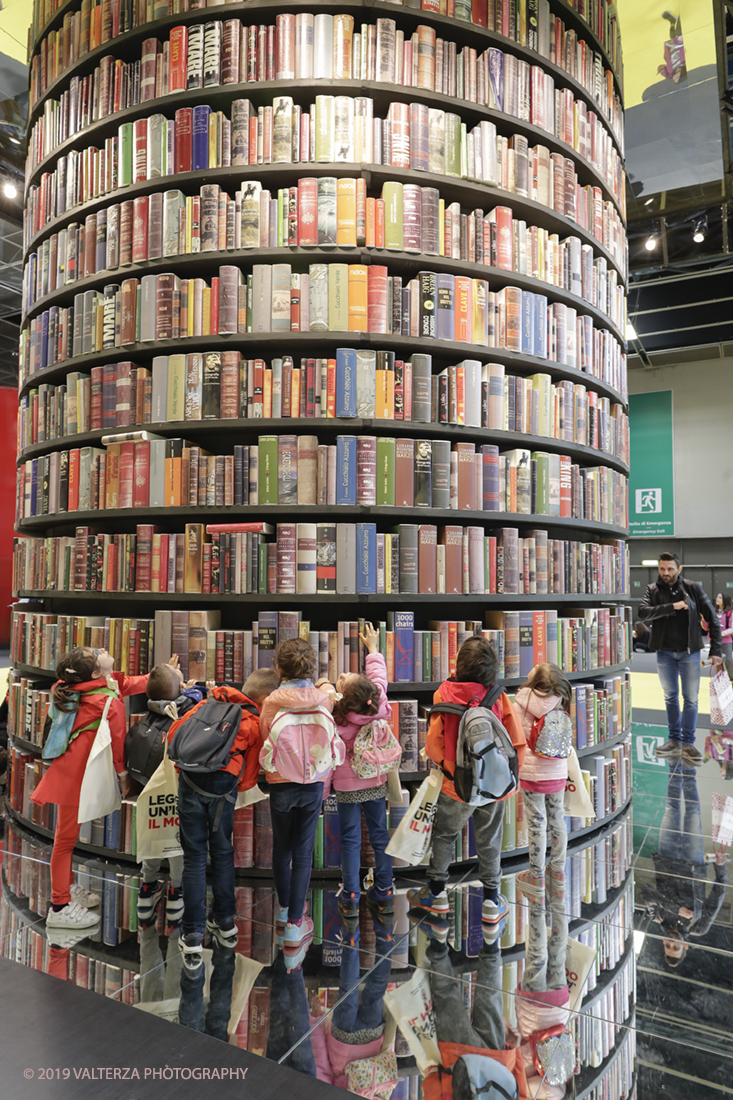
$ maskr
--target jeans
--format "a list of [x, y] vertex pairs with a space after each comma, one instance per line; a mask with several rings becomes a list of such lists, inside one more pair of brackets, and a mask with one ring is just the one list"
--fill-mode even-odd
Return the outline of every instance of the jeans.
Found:
[[[302, 966], [291, 972], [287, 971], [282, 953], [278, 952], [272, 971], [270, 991], [270, 1024], [266, 1052], [266, 1057], [312, 1077], [317, 1076], [311, 1036], [303, 1039], [310, 1027], [308, 1000]], [[288, 1051], [292, 1052], [285, 1058]]]
[[[696, 769], [679, 761], [670, 762], [670, 769], [665, 810], [660, 828], [659, 841], [659, 852], [663, 857], [682, 860], [695, 864], [701, 864], [704, 860], [704, 841], [701, 822], [700, 802], [696, 780]], [[684, 823], [682, 816], [682, 804], [684, 794]]]
[[437, 946], [431, 942], [426, 953], [424, 966], [430, 971], [430, 985], [436, 1022], [437, 1039], [440, 1044], [455, 1044], [504, 1051], [506, 1044], [503, 1011], [502, 959], [499, 950], [490, 951], [484, 946], [479, 951], [472, 1023], [465, 1004], [462, 982], [454, 975], [446, 945]]
[[288, 907], [288, 922], [298, 922], [302, 918], [310, 879], [317, 824], [323, 800], [323, 782], [309, 784], [271, 784], [269, 790], [273, 840], [272, 868], [280, 907]]
[[209, 999], [205, 1022], [203, 1014], [203, 998], [206, 972], [203, 966], [194, 975], [190, 975], [184, 966], [181, 970], [181, 995], [179, 1007], [179, 1023], [183, 1026], [207, 1034], [224, 1042], [228, 1042], [228, 1025], [231, 1014], [232, 991], [235, 966], [235, 951], [230, 948], [224, 948], [215, 942], [213, 947], [212, 962], [213, 967], [210, 980]]
[[[657, 654], [657, 669], [664, 695], [670, 740], [694, 746], [698, 708], [698, 695], [701, 672], [701, 651], [679, 651], [659, 650]], [[681, 715], [679, 705], [679, 688], [681, 684], [684, 705]]]
[[394, 938], [387, 939], [375, 921], [376, 943], [376, 963], [366, 975], [360, 997], [359, 992], [360, 973], [359, 960], [360, 953], [359, 946], [344, 946], [339, 977], [339, 1000], [333, 1012], [333, 1026], [344, 1033], [353, 1034], [360, 1031], [379, 1028], [383, 1023], [384, 1017], [383, 1000], [390, 978], [392, 961], [391, 956], [395, 943]]
[[388, 891], [392, 885], [392, 859], [385, 851], [390, 838], [386, 815], [386, 800], [382, 798], [377, 800], [361, 803], [338, 802], [342, 868], [345, 892], [360, 895], [360, 885], [361, 845], [362, 841], [361, 818], [362, 809], [375, 855], [375, 885], [381, 891]]
[[[206, 924], [206, 873], [207, 853], [211, 856], [213, 900], [213, 919], [219, 924], [232, 920], [235, 915], [233, 826], [234, 814], [234, 802], [206, 796], [191, 788], [182, 774], [179, 783], [178, 801], [181, 845], [184, 853], [183, 878], [184, 910], [182, 925], [182, 934], [195, 934], [203, 938]], [[235, 777], [230, 773], [220, 771], [196, 776], [195, 783], [212, 796], [233, 792], [236, 787]], [[214, 824], [220, 805], [222, 810], [218, 828], [214, 830]]]
[[432, 837], [432, 851], [428, 875], [431, 881], [447, 883], [450, 866], [456, 856], [454, 846], [457, 835], [473, 815], [475, 844], [479, 866], [479, 876], [484, 887], [489, 891], [498, 893], [501, 879], [501, 866], [500, 861], [502, 842], [504, 811], [504, 801], [476, 807], [453, 799], [440, 792]]

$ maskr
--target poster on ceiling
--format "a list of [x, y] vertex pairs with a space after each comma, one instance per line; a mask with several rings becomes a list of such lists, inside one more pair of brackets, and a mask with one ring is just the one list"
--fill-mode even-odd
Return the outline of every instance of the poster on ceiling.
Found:
[[631, 537], [674, 536], [674, 462], [672, 390], [629, 395], [630, 462], [629, 491], [629, 531]]
[[624, 61], [624, 87], [626, 166], [630, 185], [637, 198], [721, 179], [724, 174], [713, 6], [713, 0], [675, 0], [647, 0], [617, 0]]

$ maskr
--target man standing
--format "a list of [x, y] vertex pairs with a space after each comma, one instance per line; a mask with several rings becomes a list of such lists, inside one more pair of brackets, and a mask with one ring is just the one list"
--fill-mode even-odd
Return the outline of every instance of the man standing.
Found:
[[[657, 652], [657, 668], [665, 699], [670, 740], [656, 750], [658, 756], [670, 760], [682, 759], [685, 764], [699, 767], [704, 757], [695, 746], [695, 739], [703, 639], [701, 624], [701, 616], [707, 621], [710, 639], [710, 655], [714, 665], [722, 664], [721, 628], [714, 606], [699, 583], [684, 581], [678, 556], [671, 553], [662, 553], [658, 561], [659, 579], [648, 586], [639, 609], [639, 619], [650, 623], [649, 649]], [[684, 705], [681, 714], [679, 705], [679, 687], [681, 683]]]

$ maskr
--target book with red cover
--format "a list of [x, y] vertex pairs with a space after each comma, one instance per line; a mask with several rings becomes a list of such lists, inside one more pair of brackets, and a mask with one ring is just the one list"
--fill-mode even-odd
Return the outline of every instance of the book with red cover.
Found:
[[90, 405], [90, 430], [94, 431], [103, 428], [103, 395], [104, 373], [105, 368], [101, 366], [91, 368]]
[[299, 180], [298, 185], [298, 242], [300, 246], [316, 246], [318, 242], [318, 202], [317, 179], [308, 177]]
[[140, 196], [134, 199], [133, 206], [132, 263], [144, 262], [148, 257], [148, 226], [149, 196]]
[[220, 387], [220, 418], [225, 419], [233, 419], [238, 417], [239, 413], [240, 358], [240, 353], [236, 351], [222, 351], [221, 356]]
[[156, 307], [155, 326], [156, 340], [164, 340], [172, 338], [173, 293], [175, 276], [169, 273], [164, 273], [156, 276]]
[[[139, 440], [134, 442], [134, 478], [132, 507], [141, 508], [149, 506], [149, 482], [150, 460], [150, 442], [146, 440]], [[138, 527], [138, 539], [140, 529]]]
[[136, 562], [135, 591], [152, 591], [152, 556], [153, 538], [155, 530], [154, 525], [138, 525], [136, 530], [137, 534], [136, 547]]
[[174, 156], [175, 172], [178, 173], [191, 171], [192, 161], [192, 128], [193, 108], [185, 107], [175, 111], [175, 139]]
[[477, 506], [476, 501], [475, 452], [475, 444], [463, 443], [458, 443], [453, 447], [457, 454], [457, 492], [458, 498], [457, 503], [458, 509], [475, 510]]
[[74, 511], [78, 510], [80, 485], [79, 479], [80, 475], [80, 448], [74, 448], [69, 451], [68, 492], [68, 511]]
[[463, 553], [462, 548], [463, 528], [459, 526], [445, 526], [440, 529], [439, 538], [440, 543], [445, 547], [445, 593], [463, 593]]
[[387, 333], [388, 269], [385, 265], [370, 265], [367, 269], [368, 284], [367, 295], [367, 331], [374, 333]]
[[131, 442], [120, 443], [119, 476], [119, 489], [118, 508], [133, 508], [134, 472], [134, 450], [135, 444]]
[[186, 90], [187, 65], [187, 52], [188, 30], [186, 26], [173, 27], [170, 32], [169, 39], [168, 76], [168, 92], [171, 93]]
[[249, 532], [253, 533], [270, 534], [274, 534], [274, 529], [273, 525], [262, 522], [252, 522], [248, 523], [234, 523], [212, 524], [206, 526], [206, 533], [210, 535], [216, 535], [224, 533], [244, 533]]

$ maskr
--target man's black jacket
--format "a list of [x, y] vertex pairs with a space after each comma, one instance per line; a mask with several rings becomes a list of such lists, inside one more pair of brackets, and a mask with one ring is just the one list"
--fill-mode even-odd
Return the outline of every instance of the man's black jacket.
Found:
[[[710, 656], [722, 656], [722, 643], [720, 622], [714, 606], [699, 583], [686, 581], [680, 576], [674, 587], [686, 601], [689, 609], [688, 616], [688, 649], [692, 652], [703, 648], [703, 638], [700, 616], [704, 618], [708, 625], [710, 640]], [[648, 585], [639, 610], [639, 618], [650, 625], [651, 638], [648, 643], [651, 650], [656, 651], [662, 648], [661, 644], [664, 632], [664, 619], [668, 616], [676, 614], [673, 605], [673, 590], [660, 580]]]

